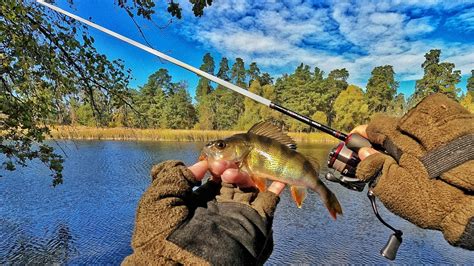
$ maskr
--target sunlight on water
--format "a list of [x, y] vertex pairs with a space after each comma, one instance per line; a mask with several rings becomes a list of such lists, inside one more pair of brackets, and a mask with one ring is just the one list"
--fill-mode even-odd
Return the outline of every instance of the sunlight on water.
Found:
[[[37, 163], [13, 172], [2, 172], [0, 182], [0, 264], [55, 263], [78, 264], [118, 264], [131, 252], [130, 243], [133, 227], [135, 210], [140, 197], [150, 182], [149, 171], [153, 164], [167, 159], [178, 159], [190, 164], [196, 161], [202, 143], [84, 141], [60, 142], [67, 155], [64, 172], [65, 184], [52, 188], [48, 170], [42, 165]], [[390, 230], [380, 224], [373, 214], [365, 193], [350, 191], [336, 184], [328, 184], [338, 197], [345, 215], [333, 222], [316, 193], [310, 192], [302, 209], [297, 209], [287, 190], [283, 194], [274, 221], [274, 232], [275, 248], [267, 264], [298, 263], [314, 264], [367, 263], [389, 263], [378, 252], [391, 234]], [[382, 217], [404, 233], [404, 239], [395, 263], [474, 263], [474, 253], [450, 246], [444, 241], [441, 232], [420, 229], [385, 210], [379, 202]], [[322, 167], [322, 173], [326, 172], [326, 157], [331, 145], [300, 145], [299, 150], [318, 159]]]

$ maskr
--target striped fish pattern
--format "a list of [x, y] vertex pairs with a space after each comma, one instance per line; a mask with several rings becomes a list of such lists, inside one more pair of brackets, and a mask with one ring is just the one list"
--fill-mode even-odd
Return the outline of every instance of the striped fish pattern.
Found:
[[312, 190], [319, 194], [332, 217], [336, 219], [337, 214], [342, 214], [342, 209], [336, 197], [325, 185], [318, 177], [319, 165], [313, 160], [303, 155], [296, 151], [296, 143], [287, 135], [282, 132], [270, 122], [266, 121], [254, 125], [247, 133], [237, 134], [225, 139], [213, 141], [207, 144], [202, 151], [201, 158], [205, 158], [209, 161], [216, 160], [224, 160], [232, 162], [239, 166], [240, 170], [247, 173], [252, 179], [261, 192], [266, 189], [266, 180], [270, 180], [279, 181], [290, 185], [291, 194], [297, 205], [300, 209], [306, 196], [307, 188]]

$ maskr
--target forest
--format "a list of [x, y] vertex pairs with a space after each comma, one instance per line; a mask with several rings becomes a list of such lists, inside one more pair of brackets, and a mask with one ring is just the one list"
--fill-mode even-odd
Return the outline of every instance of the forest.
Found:
[[[159, 69], [149, 77], [148, 82], [137, 90], [129, 88], [131, 74], [122, 60], [111, 60], [94, 47], [94, 38], [89, 35], [87, 27], [72, 19], [44, 9], [34, 1], [3, 0], [0, 5], [0, 92], [0, 152], [4, 158], [2, 168], [13, 171], [18, 166], [25, 166], [29, 160], [38, 159], [52, 170], [53, 184], [62, 183], [63, 156], [44, 140], [51, 134], [51, 126], [62, 125], [80, 125], [104, 127], [152, 128], [157, 129], [244, 130], [260, 120], [271, 119], [288, 131], [307, 132], [312, 130], [299, 122], [282, 116], [263, 106], [203, 79], [197, 85], [195, 99], [191, 99], [189, 85], [184, 81], [175, 82], [166, 69]], [[200, 69], [242, 87], [313, 119], [341, 130], [348, 130], [356, 125], [364, 123], [375, 113], [387, 113], [400, 116], [426, 95], [436, 92], [445, 93], [473, 111], [474, 71], [470, 74], [466, 93], [462, 94], [457, 86], [462, 74], [453, 63], [440, 61], [441, 50], [427, 48], [424, 62], [420, 62], [424, 74], [416, 83], [414, 93], [408, 97], [399, 93], [394, 69], [391, 65], [378, 66], [373, 69], [365, 89], [348, 84], [349, 72], [343, 68], [324, 73], [320, 68], [302, 63], [291, 73], [283, 74], [276, 77], [261, 71], [256, 62], [245, 63], [241, 57], [231, 61], [225, 57], [216, 63], [210, 52], [204, 55]], [[126, 12], [132, 20], [138, 16], [149, 20], [154, 12], [154, 1], [126, 1], [120, 0], [114, 3]], [[201, 17], [204, 9], [210, 6], [210, 2], [193, 1], [193, 14]], [[174, 17], [181, 18], [181, 7], [173, 0], [166, 10]]]
[[[324, 124], [347, 131], [359, 124], [366, 123], [375, 113], [388, 113], [395, 116], [401, 116], [421, 99], [431, 93], [440, 92], [458, 100], [469, 109], [473, 110], [474, 70], [468, 80], [467, 93], [461, 94], [456, 85], [461, 79], [461, 72], [454, 69], [454, 64], [440, 61], [441, 50], [432, 49], [425, 56], [426, 60], [421, 65], [425, 75], [417, 81], [414, 94], [407, 98], [402, 94], [397, 92], [398, 86], [393, 67], [389, 65], [374, 67], [365, 89], [347, 83], [350, 73], [345, 69], [335, 69], [326, 74], [316, 66], [312, 67], [301, 63], [291, 74], [284, 74], [277, 78], [273, 77], [268, 73], [262, 73], [256, 62], [251, 62], [247, 68], [242, 58], [236, 58], [232, 66], [226, 57], [222, 58], [217, 67], [211, 53], [204, 54], [200, 69], [264, 97]], [[172, 82], [173, 78], [166, 69], [160, 69], [148, 77], [148, 82], [138, 90], [128, 89], [129, 97], [125, 100], [130, 104], [115, 108], [114, 102], [105, 102], [95, 108], [86, 97], [77, 96], [67, 104], [56, 122], [62, 125], [83, 125], [87, 126], [168, 129], [232, 130], [246, 130], [259, 121], [270, 119], [284, 127], [287, 131], [306, 132], [313, 130], [307, 126], [227, 89], [201, 78], [197, 86], [195, 100], [191, 99], [186, 81]]]

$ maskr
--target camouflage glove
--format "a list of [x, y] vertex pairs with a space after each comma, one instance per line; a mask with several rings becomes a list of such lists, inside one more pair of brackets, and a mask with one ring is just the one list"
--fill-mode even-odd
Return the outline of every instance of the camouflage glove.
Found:
[[137, 210], [135, 228], [132, 241], [133, 254], [123, 260], [123, 265], [150, 264], [219, 264], [230, 265], [262, 264], [270, 256], [273, 246], [271, 225], [274, 211], [279, 200], [278, 196], [271, 192], [258, 193], [255, 189], [240, 189], [228, 184], [221, 184], [210, 181], [193, 192], [193, 187], [197, 186], [199, 182], [189, 169], [182, 163], [177, 161], [167, 161], [153, 167], [152, 172], [152, 183], [141, 199]]
[[[365, 181], [374, 180], [373, 192], [389, 210], [423, 228], [433, 229], [442, 231], [446, 240], [453, 245], [474, 250], [474, 163], [472, 159], [474, 143], [474, 116], [456, 102], [443, 95], [437, 94], [427, 97], [401, 119], [380, 116], [372, 120], [367, 129], [367, 135], [370, 141], [383, 146], [390, 156], [380, 153], [372, 154], [359, 164], [356, 175], [360, 179]], [[446, 171], [437, 172], [440, 166], [447, 165], [448, 161], [457, 160], [456, 153], [471, 159], [464, 162]], [[436, 160], [431, 160], [433, 154], [442, 149], [446, 151], [449, 144], [461, 141], [463, 148], [451, 145], [452, 150], [449, 156], [441, 157]]]

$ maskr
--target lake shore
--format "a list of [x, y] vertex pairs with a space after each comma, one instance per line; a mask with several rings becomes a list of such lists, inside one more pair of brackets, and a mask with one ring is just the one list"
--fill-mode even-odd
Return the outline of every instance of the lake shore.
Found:
[[[160, 129], [149, 129], [127, 128], [115, 127], [117, 128], [105, 128], [78, 126], [51, 126], [51, 137], [54, 139], [66, 139], [89, 140], [132, 140], [155, 141], [204, 142], [224, 138], [239, 133], [244, 131], [226, 131], [204, 130], [182, 130]], [[299, 133], [291, 132], [287, 134], [297, 142], [308, 143], [336, 143], [339, 141], [326, 134], [318, 132], [316, 133]]]

